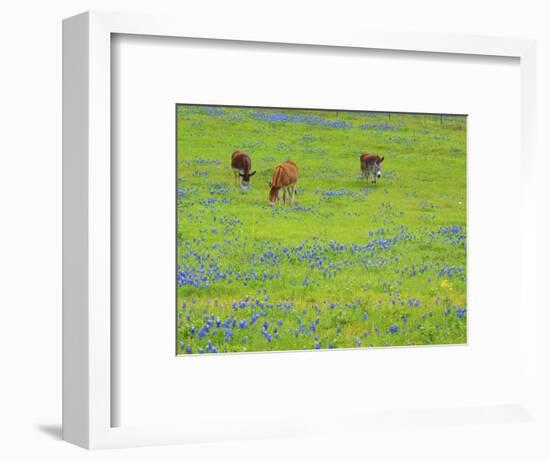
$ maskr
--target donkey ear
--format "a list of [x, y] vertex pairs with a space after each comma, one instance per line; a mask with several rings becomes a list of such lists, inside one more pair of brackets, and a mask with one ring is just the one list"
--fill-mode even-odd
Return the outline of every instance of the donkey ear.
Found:
[[379, 161], [380, 163], [383, 162], [384, 158], [385, 157], [381, 157]]
[[244, 175], [240, 173], [239, 174], [240, 177], [244, 177]]
[[250, 172], [249, 177], [253, 176], [256, 172], [257, 171], [255, 171], [251, 173]]

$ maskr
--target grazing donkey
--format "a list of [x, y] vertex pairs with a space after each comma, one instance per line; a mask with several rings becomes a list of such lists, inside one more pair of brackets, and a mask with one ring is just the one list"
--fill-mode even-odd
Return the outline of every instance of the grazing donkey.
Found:
[[250, 177], [254, 175], [257, 171], [250, 172], [252, 163], [250, 158], [245, 152], [240, 150], [233, 151], [231, 158], [231, 166], [233, 170], [234, 174], [234, 183], [237, 187], [239, 184], [239, 177], [243, 178], [242, 179], [242, 186], [248, 186], [250, 181]]
[[371, 183], [375, 184], [377, 179], [381, 177], [381, 164], [385, 158], [377, 155], [371, 154], [365, 152], [360, 154], [360, 163], [362, 174], [362, 179], [367, 180], [367, 177], [370, 177]]
[[295, 162], [291, 160], [286, 160], [286, 161], [276, 166], [272, 178], [272, 180], [269, 184], [270, 189], [269, 194], [269, 202], [272, 207], [276, 201], [279, 205], [279, 190], [283, 189], [283, 204], [286, 204], [286, 197], [287, 191], [289, 196], [289, 204], [291, 207], [294, 203], [294, 198], [296, 191], [296, 184], [298, 180], [298, 168]]

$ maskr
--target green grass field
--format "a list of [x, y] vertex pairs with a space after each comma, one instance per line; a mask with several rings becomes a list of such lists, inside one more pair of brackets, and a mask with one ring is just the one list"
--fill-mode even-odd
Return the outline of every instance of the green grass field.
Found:
[[[466, 117], [351, 112], [187, 106], [177, 106], [177, 184], [178, 244], [177, 267], [177, 353], [237, 352], [466, 343], [467, 334], [466, 293]], [[295, 160], [300, 170], [295, 207], [269, 207], [268, 187], [275, 165], [287, 159]], [[252, 169], [257, 171], [247, 191], [234, 186], [230, 158], [235, 149], [245, 150], [252, 159]], [[361, 181], [359, 155], [363, 150], [383, 156], [382, 176], [375, 185]]]

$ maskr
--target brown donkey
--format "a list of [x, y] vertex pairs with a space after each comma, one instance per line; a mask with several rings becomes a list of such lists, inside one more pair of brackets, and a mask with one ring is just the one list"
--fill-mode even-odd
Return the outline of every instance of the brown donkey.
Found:
[[366, 180], [369, 176], [372, 184], [377, 182], [375, 181], [381, 177], [381, 164], [385, 158], [377, 155], [372, 154], [364, 152], [360, 156], [360, 163], [362, 174], [362, 179]]
[[254, 175], [257, 171], [250, 172], [252, 163], [250, 158], [245, 152], [240, 150], [233, 151], [231, 158], [231, 166], [233, 170], [234, 174], [234, 183], [237, 187], [239, 184], [239, 177], [243, 178], [242, 179], [242, 186], [248, 186], [250, 181], [250, 177]]
[[272, 180], [269, 184], [270, 189], [269, 194], [269, 202], [272, 207], [275, 202], [279, 203], [279, 190], [283, 189], [283, 203], [286, 204], [286, 197], [287, 191], [289, 196], [289, 204], [291, 207], [294, 203], [294, 198], [296, 191], [296, 186], [298, 179], [298, 168], [295, 162], [288, 160], [276, 166], [272, 178]]

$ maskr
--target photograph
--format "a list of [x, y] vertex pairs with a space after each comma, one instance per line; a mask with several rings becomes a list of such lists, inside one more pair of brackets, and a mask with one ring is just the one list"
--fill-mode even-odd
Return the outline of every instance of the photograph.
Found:
[[176, 104], [176, 264], [176, 355], [443, 345], [467, 344], [467, 115], [457, 114], [437, 114], [321, 109]]

